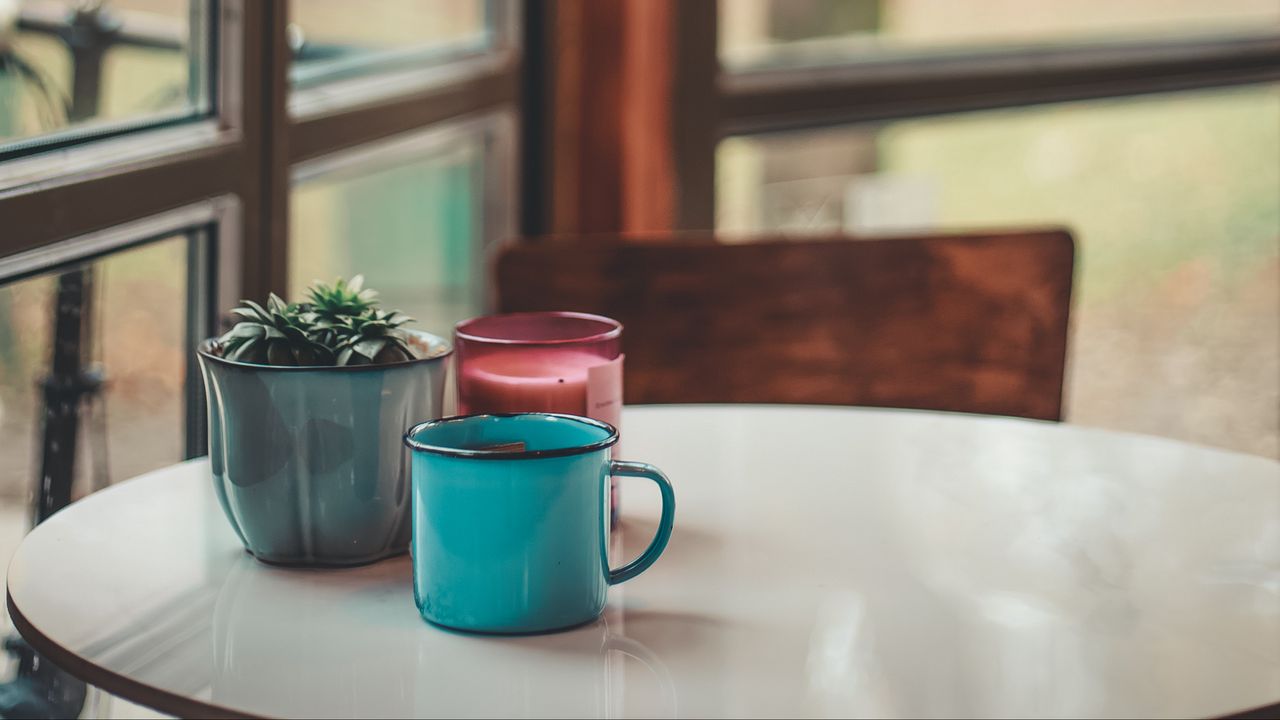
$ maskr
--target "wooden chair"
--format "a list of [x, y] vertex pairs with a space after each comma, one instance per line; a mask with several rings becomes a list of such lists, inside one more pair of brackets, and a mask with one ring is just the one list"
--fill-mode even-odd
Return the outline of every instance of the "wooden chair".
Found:
[[720, 243], [709, 237], [631, 238], [551, 238], [527, 240], [505, 246], [496, 259], [498, 306], [501, 311], [575, 310], [613, 316], [624, 324], [626, 403], [812, 403], [930, 409], [1060, 420], [1074, 254], [1073, 238], [1062, 229], [865, 240], [847, 238]]

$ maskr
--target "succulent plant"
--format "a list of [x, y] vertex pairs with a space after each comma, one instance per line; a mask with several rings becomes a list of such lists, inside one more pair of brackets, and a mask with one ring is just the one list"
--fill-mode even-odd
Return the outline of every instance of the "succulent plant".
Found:
[[378, 303], [376, 291], [363, 288], [363, 275], [356, 275], [348, 281], [338, 277], [332, 284], [316, 280], [307, 290], [309, 300], [308, 307], [317, 320], [336, 322], [343, 318], [361, 316], [374, 309]]
[[413, 319], [401, 313], [373, 309], [367, 313], [346, 319], [335, 331], [341, 342], [335, 348], [337, 365], [350, 365], [399, 362], [412, 359], [414, 354], [403, 331], [399, 330], [399, 326]]
[[301, 306], [287, 303], [274, 294], [270, 294], [266, 308], [250, 300], [242, 300], [243, 306], [233, 309], [232, 313], [241, 320], [227, 333], [218, 340], [224, 357], [241, 362], [276, 365], [324, 365], [333, 363], [334, 355], [329, 348], [312, 338], [309, 323]]
[[309, 303], [287, 303], [274, 294], [270, 294], [266, 308], [246, 299], [231, 312], [241, 319], [231, 330], [218, 339], [217, 345], [223, 357], [236, 361], [261, 364], [310, 366], [380, 364], [406, 361], [416, 357], [407, 335], [400, 327], [413, 319], [397, 311], [383, 311], [377, 307], [377, 292], [363, 288], [363, 278], [358, 275], [347, 281], [340, 278], [331, 284], [316, 281], [308, 289]]

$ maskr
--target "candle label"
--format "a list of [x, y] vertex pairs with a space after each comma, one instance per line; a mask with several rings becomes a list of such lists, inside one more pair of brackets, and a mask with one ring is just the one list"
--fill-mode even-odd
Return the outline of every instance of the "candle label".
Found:
[[620, 355], [614, 360], [587, 368], [586, 409], [589, 417], [606, 422], [620, 429], [621, 413], [623, 398], [623, 367], [624, 355]]

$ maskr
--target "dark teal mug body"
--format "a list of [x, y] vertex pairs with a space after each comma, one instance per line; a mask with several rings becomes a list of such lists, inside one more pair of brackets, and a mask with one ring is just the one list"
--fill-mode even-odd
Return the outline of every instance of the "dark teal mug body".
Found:
[[[619, 439], [614, 427], [588, 418], [542, 413], [473, 415], [423, 422], [404, 435], [412, 454], [411, 472], [413, 487], [412, 542], [415, 600], [424, 620], [459, 630], [493, 633], [535, 633], [571, 627], [594, 620], [605, 607], [607, 587], [639, 575], [661, 555], [672, 531], [675, 497], [670, 483], [660, 471], [646, 464], [610, 460], [610, 449]], [[607, 559], [609, 480], [612, 475], [644, 477], [658, 485], [662, 498], [661, 518], [653, 541], [638, 558], [620, 569], [610, 570]]]

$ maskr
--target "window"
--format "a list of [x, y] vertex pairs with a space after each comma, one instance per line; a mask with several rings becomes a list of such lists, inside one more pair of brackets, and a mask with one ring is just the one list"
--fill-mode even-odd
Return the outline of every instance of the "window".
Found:
[[714, 27], [720, 43], [716, 55], [678, 47], [687, 57], [675, 82], [688, 101], [674, 106], [675, 124], [690, 128], [695, 137], [683, 139], [674, 158], [682, 188], [678, 201], [690, 210], [677, 213], [688, 227], [711, 227], [716, 221], [713, 172], [716, 146], [723, 138], [967, 111], [1274, 81], [1280, 78], [1280, 10], [1275, 3], [1249, 0], [1215, 3], [1142, 1], [1129, 3], [1008, 2], [992, 0], [957, 5], [901, 0], [801, 0], [792, 3], [761, 0], [720, 0], [716, 17], [706, 18], [686, 10], [676, 26]]
[[871, 234], [1057, 224], [1073, 229], [1078, 247], [1066, 404], [1069, 421], [1173, 437], [1274, 457], [1280, 450], [1280, 264], [1280, 85], [1257, 86], [1029, 107], [725, 139], [717, 150], [717, 226], [730, 238], [759, 232]]
[[208, 115], [213, 97], [209, 74], [216, 71], [207, 42], [212, 6], [204, 0], [118, 0], [100, 5], [48, 0], [42, 2], [12, 1], [12, 17], [6, 18], [0, 9], [0, 157], [30, 152], [91, 137], [101, 137], [150, 126], [157, 126]]
[[479, 0], [383, 0], [375, 12], [343, 0], [290, 0], [289, 43], [295, 54], [290, 76], [296, 87], [305, 88], [347, 77], [453, 59], [488, 50], [495, 45], [494, 33], [503, 21], [491, 15], [496, 5], [487, 6]]
[[[188, 349], [210, 333], [213, 319], [209, 275], [216, 259], [211, 254], [220, 243], [230, 243], [219, 224], [230, 206], [227, 202], [202, 204], [72, 241], [97, 248], [83, 259], [47, 266], [38, 263], [39, 255], [10, 257], [0, 265], [7, 272], [0, 276], [0, 450], [7, 459], [0, 473], [0, 498], [20, 503], [33, 496], [36, 519], [63, 505], [68, 498], [202, 453], [204, 445], [201, 392]], [[73, 411], [58, 410], [66, 402]]]
[[[106, 0], [96, 2], [13, 0], [0, 3], [0, 431], [0, 529], [2, 561], [33, 520], [107, 483], [204, 453], [203, 396], [192, 356], [196, 340], [218, 332], [225, 311], [240, 298], [295, 291], [300, 278], [364, 272], [382, 284], [390, 300], [407, 304], [435, 331], [445, 331], [454, 317], [483, 308], [487, 292], [476, 268], [486, 243], [512, 229], [519, 55], [515, 44], [518, 0], [394, 0], [395, 11], [373, 14], [346, 2], [254, 2], [247, 0]], [[357, 258], [351, 251], [369, 241], [416, 261], [403, 267], [383, 262], [382, 252]], [[51, 430], [42, 414], [51, 389], [71, 400]]]
[[417, 328], [448, 337], [456, 322], [481, 313], [486, 306], [484, 253], [493, 241], [511, 236], [512, 199], [503, 184], [514, 168], [509, 145], [511, 118], [502, 114], [442, 124], [409, 136], [327, 156], [297, 166], [292, 194], [289, 290], [298, 297], [312, 280], [362, 273], [388, 306], [399, 308], [417, 320]]

